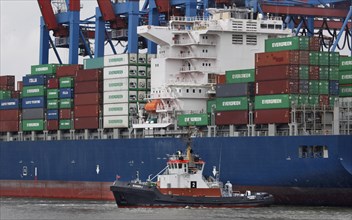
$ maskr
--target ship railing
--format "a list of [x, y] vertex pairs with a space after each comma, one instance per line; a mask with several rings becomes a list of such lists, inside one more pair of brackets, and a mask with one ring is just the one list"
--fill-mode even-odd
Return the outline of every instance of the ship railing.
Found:
[[204, 21], [208, 21], [209, 19], [208, 17], [198, 16], [194, 16], [190, 17], [186, 16], [171, 16], [170, 18], [170, 22], [177, 21], [187, 22]]
[[193, 59], [201, 58], [199, 59], [214, 59], [216, 56], [214, 54], [210, 54], [194, 53], [184, 53], [175, 55], [172, 53], [167, 54], [169, 55], [163, 55], [162, 57], [180, 58], [190, 59], [194, 58]]
[[216, 68], [207, 66], [202, 67], [196, 66], [198, 67], [182, 67], [180, 68], [180, 72], [198, 72], [196, 71], [203, 72], [212, 72], [216, 71]]
[[191, 40], [174, 40], [174, 44], [177, 45], [189, 45], [193, 44], [202, 45], [214, 45], [214, 42], [213, 41], [209, 41], [201, 40], [199, 42], [195, 42]]

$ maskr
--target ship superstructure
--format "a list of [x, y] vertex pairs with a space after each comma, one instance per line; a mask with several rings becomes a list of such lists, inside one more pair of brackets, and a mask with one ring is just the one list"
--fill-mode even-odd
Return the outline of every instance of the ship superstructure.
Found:
[[[162, 128], [166, 123], [176, 125], [176, 114], [195, 113], [205, 113], [207, 108], [207, 100], [215, 91], [213, 81], [217, 74], [224, 74], [225, 70], [253, 68], [254, 64], [254, 54], [264, 50], [264, 40], [270, 37], [280, 37], [290, 35], [290, 29], [284, 29], [283, 22], [278, 16], [263, 20], [261, 15], [255, 19], [252, 11], [245, 9], [209, 9], [211, 18], [193, 17], [172, 17], [168, 27], [150, 26], [138, 26], [138, 34], [153, 41], [159, 45], [157, 57], [151, 61], [151, 70], [153, 79], [151, 83], [150, 106], [150, 118], [157, 118], [157, 122]], [[141, 127], [136, 124], [136, 128]]]

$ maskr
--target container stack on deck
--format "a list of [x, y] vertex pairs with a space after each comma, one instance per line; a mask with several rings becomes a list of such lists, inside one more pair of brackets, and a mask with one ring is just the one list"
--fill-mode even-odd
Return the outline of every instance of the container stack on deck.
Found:
[[138, 104], [141, 108], [146, 101], [145, 99], [149, 90], [147, 87], [147, 81], [151, 78], [147, 75], [148, 63], [147, 54], [121, 54], [119, 55], [104, 56], [104, 122], [103, 124], [104, 128], [126, 128], [134, 122], [137, 122]]
[[61, 66], [58, 70], [57, 75], [59, 83], [59, 98], [58, 102], [59, 116], [59, 130], [69, 130], [74, 129], [73, 117], [74, 101], [73, 99], [75, 90], [74, 86], [75, 79], [78, 71], [84, 67], [81, 65], [69, 65], [65, 66]]
[[242, 70], [230, 70], [225, 72], [226, 78], [226, 84], [221, 84], [217, 85], [216, 90], [216, 108], [215, 125], [245, 125], [249, 123], [248, 110], [254, 94], [255, 69], [244, 69]]
[[0, 132], [15, 132], [19, 131], [19, 119], [20, 111], [19, 106], [20, 108], [18, 97], [14, 97], [13, 95], [15, 92], [15, 77], [13, 76], [0, 76]]
[[340, 82], [339, 95], [341, 97], [352, 97], [352, 58], [350, 57], [341, 57], [339, 69], [339, 84]]
[[297, 37], [291, 37], [287, 38], [278, 38], [266, 40], [265, 49], [265, 53], [257, 53], [255, 62], [256, 68], [256, 86], [255, 109], [255, 118], [254, 120], [256, 124], [291, 123], [291, 111], [292, 107], [296, 107], [329, 106], [329, 98], [331, 98], [331, 104], [333, 104], [334, 99], [338, 94], [338, 75], [339, 53], [323, 52], [319, 52], [319, 38]]
[[74, 114], [75, 118], [74, 121], [74, 125], [75, 129], [98, 129], [100, 126], [101, 117], [102, 113], [102, 101], [103, 81], [102, 83], [103, 75], [103, 69], [86, 69], [84, 70], [79, 70], [77, 73], [75, 87], [75, 100]]
[[45, 65], [35, 65], [31, 67], [31, 74], [23, 77], [22, 102], [22, 130], [26, 132], [27, 131], [41, 131], [45, 130], [45, 116], [47, 113], [47, 80], [55, 75], [58, 65], [54, 64], [47, 64]]

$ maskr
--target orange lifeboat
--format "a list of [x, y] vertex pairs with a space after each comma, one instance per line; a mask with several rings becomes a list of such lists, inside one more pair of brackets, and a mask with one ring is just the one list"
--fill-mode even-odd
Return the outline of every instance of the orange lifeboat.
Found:
[[156, 112], [157, 107], [159, 103], [160, 103], [162, 102], [158, 99], [154, 100], [153, 100], [145, 105], [145, 110], [148, 112]]

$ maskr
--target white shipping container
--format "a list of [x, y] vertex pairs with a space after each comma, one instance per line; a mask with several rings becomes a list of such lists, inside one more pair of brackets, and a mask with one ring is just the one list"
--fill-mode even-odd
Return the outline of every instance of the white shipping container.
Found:
[[137, 101], [137, 91], [131, 91], [123, 90], [121, 91], [110, 91], [104, 92], [103, 98], [104, 98], [103, 102], [105, 103], [103, 104], [116, 103], [135, 102]]
[[104, 80], [107, 79], [122, 78], [133, 77], [137, 77], [138, 71], [138, 67], [136, 66], [132, 66], [124, 65], [126, 66], [121, 66], [105, 67], [104, 70]]
[[147, 87], [147, 79], [138, 79], [138, 89], [146, 89]]
[[136, 114], [137, 112], [137, 104], [135, 103], [116, 103], [112, 104], [104, 104], [103, 112], [104, 116], [123, 115], [127, 115]]
[[116, 91], [132, 89], [137, 89], [138, 86], [137, 81], [138, 83], [137, 79], [133, 78], [119, 78], [115, 79], [110, 79], [104, 80], [104, 91]]
[[151, 89], [151, 79], [147, 79], [147, 84], [146, 82], [147, 87], [145, 88], [150, 89]]
[[125, 115], [123, 116], [108, 116], [104, 117], [103, 122], [103, 127], [106, 128], [127, 128], [129, 124], [129, 116]]
[[146, 70], [146, 74], [147, 78], [150, 78], [151, 76], [151, 67], [147, 67]]
[[119, 54], [115, 55], [112, 55], [104, 56], [104, 67], [115, 66], [119, 66], [133, 64], [137, 64], [138, 58], [137, 54]]
[[147, 63], [150, 64], [151, 64], [151, 60], [154, 58], [156, 58], [156, 54], [147, 54]]
[[147, 64], [147, 54], [145, 53], [141, 53], [139, 54], [138, 55], [138, 63], [141, 64]]
[[147, 101], [145, 100], [146, 96], [146, 91], [138, 91], [138, 101]]
[[139, 66], [138, 69], [138, 77], [147, 77], [147, 73], [146, 70], [147, 72], [147, 67], [145, 66]]

